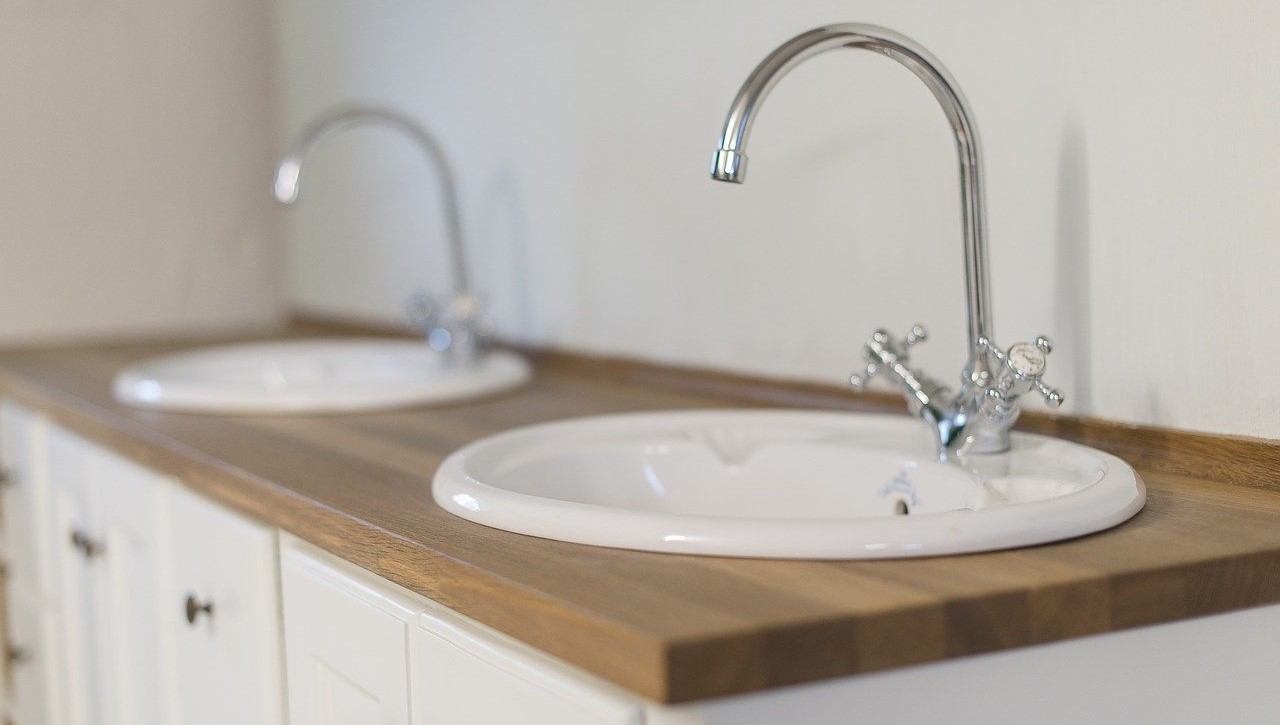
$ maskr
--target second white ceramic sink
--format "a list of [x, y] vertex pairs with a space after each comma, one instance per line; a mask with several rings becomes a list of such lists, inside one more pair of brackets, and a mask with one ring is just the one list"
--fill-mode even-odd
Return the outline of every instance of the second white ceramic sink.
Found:
[[904, 416], [792, 411], [697, 411], [596, 417], [529, 427], [486, 438], [451, 455], [437, 472], [432, 491], [438, 504], [456, 515], [492, 527], [542, 537], [612, 547], [668, 552], [751, 557], [804, 558], [880, 558], [940, 555], [1018, 547], [1075, 537], [1115, 526], [1139, 512], [1145, 501], [1145, 487], [1131, 467], [1115, 456], [1077, 444], [1036, 435], [1015, 433], [1009, 453], [969, 457], [964, 465], [939, 463], [924, 424]]
[[471, 367], [451, 366], [423, 341], [374, 338], [306, 339], [213, 347], [145, 360], [120, 372], [114, 382], [114, 394], [124, 403], [138, 407], [179, 411], [234, 414], [348, 412], [451, 402], [499, 392], [523, 383], [531, 374], [525, 360], [507, 352], [486, 352]]

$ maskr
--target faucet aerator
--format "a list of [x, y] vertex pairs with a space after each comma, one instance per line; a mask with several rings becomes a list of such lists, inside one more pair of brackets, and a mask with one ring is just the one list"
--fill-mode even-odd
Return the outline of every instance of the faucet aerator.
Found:
[[742, 184], [745, 180], [746, 162], [746, 155], [730, 149], [719, 148], [714, 154], [711, 169], [711, 176], [714, 180]]
[[273, 194], [277, 201], [285, 206], [294, 204], [299, 197], [301, 164], [297, 157], [287, 156], [278, 163], [273, 186]]

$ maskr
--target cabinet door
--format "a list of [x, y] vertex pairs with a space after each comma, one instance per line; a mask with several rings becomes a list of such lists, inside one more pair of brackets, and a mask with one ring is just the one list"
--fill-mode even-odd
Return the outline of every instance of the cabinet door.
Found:
[[643, 717], [643, 705], [618, 689], [453, 613], [434, 609], [421, 615], [412, 637], [413, 701], [414, 725], [495, 725], [503, 723], [526, 725], [640, 725]]
[[50, 594], [50, 566], [46, 554], [46, 542], [39, 530], [48, 517], [44, 509], [44, 433], [47, 424], [44, 419], [7, 400], [0, 404], [0, 478], [3, 482], [3, 544], [7, 555], [10, 579], [22, 582], [30, 591], [43, 598]]
[[394, 591], [390, 585], [380, 586], [372, 577], [295, 540], [283, 539], [281, 568], [289, 712], [291, 725], [410, 725], [408, 638], [410, 624], [423, 607], [418, 601]]
[[160, 725], [164, 722], [161, 633], [163, 629], [158, 625], [160, 517], [159, 500], [170, 483], [153, 473], [104, 451], [99, 453], [96, 490], [102, 551], [93, 573], [96, 578], [93, 588], [98, 598], [93, 604], [95, 616], [95, 660], [102, 668], [97, 674], [102, 719], [106, 725]]
[[95, 660], [94, 602], [98, 599], [93, 590], [98, 578], [94, 576], [95, 560], [101, 552], [101, 532], [94, 524], [92, 493], [93, 462], [88, 445], [58, 428], [50, 428], [48, 437], [50, 521], [45, 533], [54, 569], [55, 602], [53, 609], [58, 621], [59, 679], [65, 725], [89, 725], [97, 723], [101, 705], [97, 702], [93, 674], [103, 669]]
[[174, 634], [170, 643], [174, 683], [170, 722], [188, 725], [276, 725], [283, 717], [276, 542], [273, 530], [250, 521], [183, 489], [170, 492], [170, 558], [161, 606], [161, 624]]
[[57, 706], [61, 691], [53, 689], [58, 680], [57, 652], [53, 646], [55, 630], [53, 616], [44, 611], [36, 597], [27, 591], [22, 584], [10, 585], [7, 603], [10, 633], [5, 653], [7, 682], [9, 694], [8, 707], [15, 725], [45, 725], [58, 722]]

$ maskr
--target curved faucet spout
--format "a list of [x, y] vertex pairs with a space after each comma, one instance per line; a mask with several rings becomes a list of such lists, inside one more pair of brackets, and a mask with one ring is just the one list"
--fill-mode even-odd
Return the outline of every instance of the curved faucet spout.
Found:
[[307, 125], [277, 165], [273, 188], [276, 199], [287, 206], [297, 201], [302, 166], [313, 148], [324, 138], [341, 131], [370, 123], [384, 125], [403, 132], [420, 146], [440, 179], [444, 200], [444, 210], [450, 257], [451, 273], [457, 293], [470, 297], [470, 282], [463, 241], [455, 174], [441, 146], [425, 128], [407, 116], [386, 108], [363, 106], [345, 106], [330, 111]]
[[959, 157], [967, 302], [969, 356], [964, 374], [965, 384], [984, 385], [989, 375], [981, 340], [992, 338], [988, 283], [982, 157], [973, 115], [954, 80], [938, 60], [916, 42], [892, 30], [868, 24], [847, 23], [821, 27], [802, 34], [783, 44], [760, 63], [741, 87], [729, 111], [711, 170], [714, 179], [741, 184], [746, 172], [746, 143], [756, 112], [771, 89], [786, 73], [807, 59], [824, 52], [841, 48], [859, 48], [886, 55], [910, 69], [930, 90], [941, 105], [952, 128]]

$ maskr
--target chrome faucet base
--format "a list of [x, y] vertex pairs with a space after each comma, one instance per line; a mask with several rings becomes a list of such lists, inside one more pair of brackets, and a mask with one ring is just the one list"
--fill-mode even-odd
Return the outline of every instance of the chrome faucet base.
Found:
[[909, 364], [909, 348], [928, 339], [924, 326], [916, 325], [901, 341], [896, 340], [884, 329], [874, 331], [863, 346], [865, 368], [850, 376], [850, 383], [856, 390], [864, 390], [877, 374], [884, 373], [899, 385], [910, 411], [929, 424], [936, 433], [935, 440], [940, 461], [953, 461], [963, 454], [999, 453], [1009, 450], [1009, 432], [1021, 412], [1020, 397], [1033, 390], [1040, 393], [1050, 407], [1057, 407], [1064, 399], [1061, 393], [1045, 384], [1042, 379], [1052, 345], [1043, 335], [1032, 342], [1020, 342], [1003, 351], [984, 337], [980, 339], [980, 356], [966, 369], [959, 392], [953, 396], [948, 388]]
[[465, 367], [473, 364], [483, 348], [488, 332], [484, 317], [484, 303], [479, 297], [465, 292], [456, 292], [442, 300], [422, 292], [412, 296], [406, 306], [409, 318], [421, 332], [430, 347], [443, 355], [446, 365], [453, 367]]

